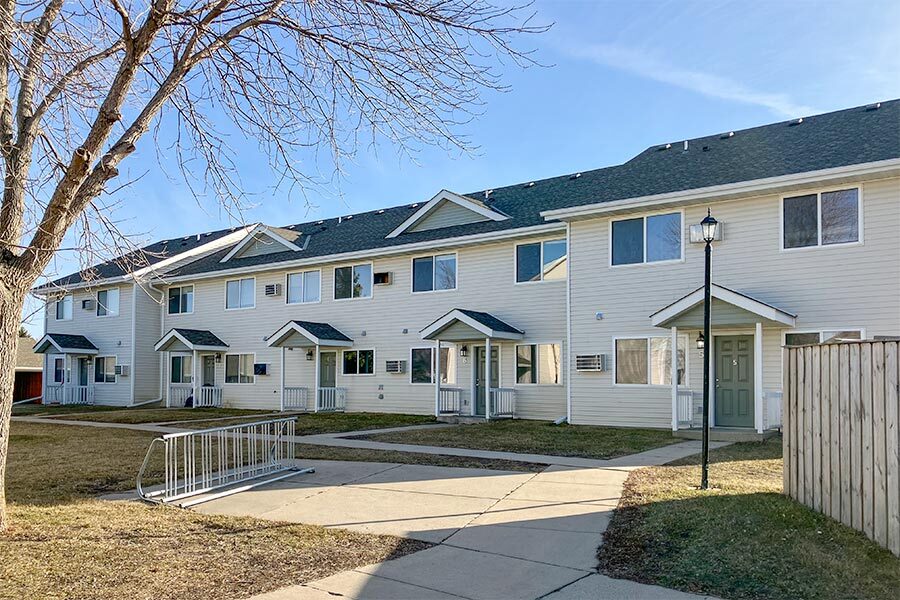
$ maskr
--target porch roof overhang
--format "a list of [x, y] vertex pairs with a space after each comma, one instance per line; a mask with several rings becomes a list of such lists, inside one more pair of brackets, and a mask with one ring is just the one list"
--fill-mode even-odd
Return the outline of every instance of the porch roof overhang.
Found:
[[227, 350], [229, 346], [209, 330], [202, 330], [179, 328], [172, 328], [154, 345], [155, 351], [210, 351], [221, 352]]
[[84, 354], [98, 354], [98, 348], [86, 337], [82, 335], [47, 333], [34, 345], [34, 352], [39, 353]]
[[434, 340], [439, 339], [450, 341], [463, 341], [487, 338], [503, 340], [518, 340], [524, 338], [524, 331], [518, 329], [489, 313], [462, 309], [453, 309], [420, 331], [422, 339]]
[[346, 335], [330, 324], [305, 321], [291, 320], [267, 339], [267, 346], [272, 347], [294, 347], [327, 346], [348, 347], [353, 345], [353, 339]]
[[[726, 327], [751, 325], [758, 322], [770, 326], [791, 328], [795, 326], [797, 315], [749, 296], [713, 283], [711, 289], [712, 304], [711, 323], [712, 327]], [[667, 328], [673, 327], [694, 329], [703, 327], [703, 314], [704, 288], [700, 287], [650, 316], [653, 326]]]

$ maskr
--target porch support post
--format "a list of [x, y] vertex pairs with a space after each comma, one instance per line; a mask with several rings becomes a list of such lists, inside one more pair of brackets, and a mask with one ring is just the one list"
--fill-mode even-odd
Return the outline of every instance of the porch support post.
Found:
[[672, 410], [672, 419], [671, 423], [672, 431], [678, 431], [678, 365], [677, 342], [677, 327], [671, 326], [671, 339], [670, 343], [671, 353], [671, 388]]
[[192, 384], [193, 406], [195, 409], [198, 405], [199, 396], [198, 375], [199, 352], [197, 350], [193, 350], [192, 355]]
[[491, 357], [492, 351], [491, 340], [488, 336], [485, 340], [485, 419], [490, 421], [491, 397], [491, 383], [492, 379], [491, 368]]
[[320, 369], [320, 348], [318, 344], [315, 347], [315, 356], [314, 367], [315, 371], [314, 376], [314, 412], [318, 412], [319, 406]]
[[440, 416], [440, 396], [441, 392], [440, 375], [440, 356], [441, 342], [437, 338], [435, 348], [435, 354], [433, 362], [433, 375], [435, 383], [435, 417]]
[[70, 388], [71, 376], [71, 365], [70, 354], [66, 353], [64, 356], [64, 362], [65, 368], [63, 390], [63, 404], [69, 401]]
[[171, 354], [168, 350], [164, 352], [164, 363], [161, 375], [164, 387], [165, 403], [166, 409], [171, 407], [170, 401], [171, 402], [170, 394], [171, 386], [169, 382], [171, 381]]
[[761, 322], [757, 322], [755, 327], [754, 344], [754, 421], [755, 427], [758, 433], [763, 433], [764, 426], [763, 403], [763, 338], [762, 340], [763, 331]]
[[285, 409], [284, 397], [285, 393], [285, 347], [281, 345], [280, 352], [280, 408], [279, 410], [283, 412]]

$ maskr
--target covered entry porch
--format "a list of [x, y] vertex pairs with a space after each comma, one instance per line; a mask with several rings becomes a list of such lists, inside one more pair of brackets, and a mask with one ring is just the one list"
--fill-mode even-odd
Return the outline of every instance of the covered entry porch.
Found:
[[41, 400], [43, 404], [79, 405], [91, 405], [95, 403], [94, 372], [94, 359], [99, 350], [89, 339], [82, 335], [46, 333], [35, 345], [34, 352], [45, 355], [43, 371], [44, 379]]
[[222, 361], [222, 355], [230, 346], [210, 331], [180, 328], [172, 328], [154, 345], [157, 352], [165, 352], [168, 377], [166, 389], [166, 407], [222, 407], [224, 402], [222, 382], [219, 381], [218, 366]]
[[504, 352], [504, 345], [523, 339], [524, 332], [489, 313], [462, 309], [453, 309], [420, 331], [422, 339], [435, 342], [433, 373], [442, 373], [441, 355], [442, 343], [451, 343], [457, 346], [460, 359], [472, 362], [469, 388], [442, 386], [441, 376], [435, 377], [435, 416], [465, 416], [482, 417], [487, 420], [501, 418], [514, 418], [516, 414], [516, 393], [514, 388], [501, 386], [501, 373], [505, 354], [505, 360], [515, 360], [515, 349]]
[[[338, 349], [352, 347], [353, 340], [330, 324], [305, 321], [291, 320], [267, 339], [267, 346], [280, 348], [280, 410], [285, 411], [337, 412], [346, 410], [347, 396], [346, 388], [336, 386], [336, 377], [338, 365]], [[311, 374], [312, 386], [296, 384], [309, 380]], [[312, 373], [304, 366], [311, 362]]]
[[[703, 361], [709, 361], [710, 394], [709, 421], [713, 428], [755, 431], [759, 434], [781, 426], [781, 381], [777, 371], [781, 367], [781, 332], [796, 325], [796, 315], [752, 297], [716, 284], [711, 285], [711, 339], [703, 340], [703, 288], [698, 289], [651, 315], [652, 325], [670, 330], [669, 347], [679, 350], [666, 356], [671, 386], [673, 431], [702, 427]], [[689, 360], [690, 354], [699, 360]]]

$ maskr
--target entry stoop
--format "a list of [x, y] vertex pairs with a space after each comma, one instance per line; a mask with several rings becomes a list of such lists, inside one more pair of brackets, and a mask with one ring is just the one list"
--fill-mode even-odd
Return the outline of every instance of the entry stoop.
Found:
[[455, 424], [478, 424], [485, 423], [486, 419], [482, 416], [481, 417], [475, 416], [442, 415], [437, 418], [438, 421], [442, 423]]
[[[710, 427], [710, 441], [733, 442], [747, 442], [762, 441], [772, 437], [778, 434], [778, 430], [769, 430], [759, 433], [755, 430], [747, 428], [734, 428]], [[683, 429], [673, 432], [673, 437], [696, 440], [702, 439], [702, 429]]]

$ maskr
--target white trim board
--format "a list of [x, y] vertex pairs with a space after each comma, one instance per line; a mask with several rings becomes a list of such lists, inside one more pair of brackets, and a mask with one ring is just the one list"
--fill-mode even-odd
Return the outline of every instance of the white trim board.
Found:
[[496, 222], [507, 220], [509, 217], [491, 209], [472, 199], [444, 189], [439, 192], [396, 228], [386, 235], [386, 239], [395, 238], [424, 219], [439, 206], [442, 201], [447, 201], [458, 205], [486, 218]]
[[422, 339], [434, 339], [438, 334], [455, 321], [461, 322], [490, 338], [502, 340], [520, 340], [524, 338], [524, 332], [515, 333], [495, 330], [485, 325], [455, 308], [420, 331]]
[[338, 347], [352, 347], [354, 342], [345, 340], [322, 338], [316, 336], [295, 321], [290, 321], [269, 337], [267, 343], [267, 347], [280, 347], [282, 342], [287, 336], [296, 333], [308, 339], [312, 344], [317, 346]]
[[[715, 284], [711, 284], [711, 296], [769, 320], [784, 324], [790, 327], [794, 327], [796, 323], [796, 315]], [[650, 316], [652, 325], [656, 327], [663, 327], [663, 324], [695, 307], [704, 300], [704, 288], [701, 287]]]

